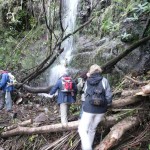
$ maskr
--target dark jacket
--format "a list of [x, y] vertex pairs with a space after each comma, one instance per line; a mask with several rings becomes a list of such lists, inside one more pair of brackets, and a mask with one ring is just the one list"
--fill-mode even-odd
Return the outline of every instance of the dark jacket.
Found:
[[56, 84], [52, 89], [50, 92], [50, 96], [51, 95], [55, 94], [58, 89], [58, 95], [57, 102], [58, 104], [65, 103], [74, 103], [76, 101], [77, 87], [75, 83], [73, 81], [73, 91], [74, 89], [73, 94], [75, 96], [72, 96], [71, 92], [66, 93], [68, 92], [63, 92], [61, 91], [62, 87], [62, 77], [59, 79], [58, 80]]
[[[87, 80], [87, 88], [85, 96], [85, 101], [83, 109], [85, 112], [98, 114], [105, 113], [107, 110], [107, 105], [112, 103], [112, 93], [110, 87], [110, 86], [107, 79], [103, 77], [98, 73], [94, 73], [96, 74], [92, 74]], [[105, 96], [106, 100], [105, 104], [102, 106], [97, 106], [90, 104], [91, 96], [88, 95], [92, 95], [93, 91], [94, 91], [95, 87], [102, 79], [102, 84], [105, 92]]]
[[6, 91], [10, 92], [14, 90], [14, 86], [13, 85], [9, 85], [10, 81], [8, 73], [2, 73], [1, 76], [0, 85], [0, 89], [2, 89], [5, 93]]

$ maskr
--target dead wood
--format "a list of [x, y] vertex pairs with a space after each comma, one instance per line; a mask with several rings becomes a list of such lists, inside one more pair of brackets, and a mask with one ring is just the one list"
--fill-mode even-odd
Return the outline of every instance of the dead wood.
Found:
[[126, 98], [121, 98], [113, 101], [112, 104], [112, 108], [118, 108], [132, 104], [143, 100], [144, 98], [141, 96], [130, 96]]
[[140, 122], [137, 116], [133, 117], [128, 117], [124, 119], [112, 127], [110, 132], [109, 133], [103, 140], [95, 149], [96, 150], [107, 150], [111, 148], [117, 144], [124, 133], [134, 127], [138, 125], [139, 125]]
[[136, 96], [134, 95], [142, 90], [140, 89], [134, 90], [130, 89], [126, 90], [123, 90], [121, 93], [121, 97]]
[[148, 134], [146, 134], [150, 132], [150, 123], [149, 121], [146, 125], [146, 126], [143, 131], [141, 131], [138, 135], [137, 137], [136, 135], [133, 139], [126, 143], [118, 147], [117, 150], [129, 149], [130, 148], [135, 146], [136, 145], [137, 145], [147, 137], [148, 137]]
[[[24, 126], [24, 123], [16, 125], [13, 125], [9, 127], [5, 128], [5, 131], [1, 133], [1, 137], [6, 137], [18, 135], [23, 134], [35, 134], [44, 133], [57, 132], [64, 131], [73, 130], [77, 129], [79, 121], [74, 121], [70, 122], [66, 125], [62, 125], [61, 123], [57, 124], [50, 125], [46, 125], [38, 127], [21, 127]], [[103, 121], [102, 120], [101, 125], [104, 125], [105, 127], [109, 127], [114, 125], [115, 124], [121, 119], [125, 117], [125, 115], [119, 116], [118, 118], [118, 115], [112, 115], [114, 116], [109, 116], [105, 117]], [[26, 120], [28, 121], [23, 121], [27, 123], [27, 125], [32, 123], [32, 120]], [[11, 127], [12, 129], [13, 130], [6, 131], [6, 129], [10, 129]], [[16, 128], [12, 128], [13, 127], [14, 127]]]
[[128, 76], [125, 76], [125, 78], [129, 79], [129, 80], [138, 85], [143, 85], [148, 84], [148, 81], [144, 81], [142, 82], [134, 79]]
[[150, 84], [149, 84], [147, 85], [146, 85], [141, 88], [143, 93], [146, 94], [150, 94]]
[[51, 86], [45, 87], [32, 87], [24, 84], [23, 87], [24, 89], [31, 93], [49, 93], [51, 88]]
[[149, 94], [145, 94], [145, 93], [141, 91], [141, 92], [136, 93], [135, 95], [140, 96], [141, 96], [145, 97], [150, 96], [150, 92]]
[[68, 140], [69, 136], [73, 135], [72, 134], [70, 131], [70, 133], [64, 136], [57, 140], [52, 143], [46, 145], [39, 149], [42, 150], [48, 150], [53, 147], [61, 143], [62, 141], [67, 140]]
[[139, 40], [140, 41], [138, 41], [134, 43], [123, 52], [119, 55], [105, 64], [103, 65], [102, 66], [103, 73], [111, 72], [112, 69], [117, 63], [118, 62], [123, 58], [126, 56], [138, 47], [140, 46], [149, 40], [150, 40], [150, 36], [148, 36], [144, 38]]
[[66, 125], [62, 125], [61, 123], [57, 124], [49, 125], [38, 127], [24, 127], [18, 126], [17, 128], [10, 131], [8, 131], [1, 133], [2, 138], [3, 137], [7, 137], [21, 134], [33, 134], [46, 133], [55, 132], [64, 131], [77, 129], [79, 121], [72, 121], [74, 122], [70, 122]]
[[29, 125], [33, 123], [33, 120], [31, 119], [24, 121], [17, 124], [12, 125], [4, 128], [4, 131], [7, 131], [12, 130], [18, 127], [19, 126], [25, 126]]

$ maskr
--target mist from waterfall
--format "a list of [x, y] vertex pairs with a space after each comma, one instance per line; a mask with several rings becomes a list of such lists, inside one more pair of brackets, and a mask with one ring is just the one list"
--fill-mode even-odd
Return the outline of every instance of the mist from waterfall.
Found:
[[[64, 48], [64, 51], [59, 57], [50, 69], [50, 73], [49, 80], [50, 85], [54, 85], [60, 76], [61, 72], [64, 72], [65, 68], [66, 70], [65, 64], [70, 62], [71, 58], [71, 54], [74, 48], [73, 40], [73, 36], [71, 36], [65, 40], [62, 44], [62, 48]], [[68, 34], [73, 32], [76, 24], [77, 8], [79, 0], [62, 0], [62, 24], [65, 31], [65, 32], [64, 36]]]

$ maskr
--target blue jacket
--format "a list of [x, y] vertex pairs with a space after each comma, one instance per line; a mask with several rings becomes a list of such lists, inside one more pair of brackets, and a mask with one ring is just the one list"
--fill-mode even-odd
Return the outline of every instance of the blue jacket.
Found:
[[62, 87], [62, 82], [61, 78], [59, 78], [56, 84], [52, 89], [50, 92], [50, 96], [51, 95], [55, 94], [58, 89], [58, 95], [57, 102], [58, 104], [65, 103], [74, 103], [76, 101], [77, 87], [75, 83], [73, 81], [73, 88], [74, 92], [73, 93], [73, 97], [72, 94], [70, 92], [66, 93], [67, 92], [63, 92], [61, 91]]
[[8, 73], [2, 73], [1, 77], [2, 75], [0, 82], [0, 89], [2, 89], [5, 93], [6, 91], [10, 92], [14, 90], [14, 86], [12, 85], [9, 86], [8, 83], [10, 83], [10, 81]]
[[[85, 95], [85, 101], [83, 109], [85, 112], [98, 114], [105, 113], [107, 111], [107, 107], [108, 103], [110, 106], [112, 102], [112, 93], [108, 80], [100, 75], [98, 74], [100, 73], [94, 73], [96, 74], [92, 74], [87, 80], [87, 87]], [[91, 97], [87, 95], [91, 95], [92, 94], [94, 89], [94, 85], [99, 83], [102, 79], [102, 84], [103, 88], [105, 91], [105, 97], [106, 101], [104, 105], [102, 106], [97, 106], [93, 105], [90, 103]]]

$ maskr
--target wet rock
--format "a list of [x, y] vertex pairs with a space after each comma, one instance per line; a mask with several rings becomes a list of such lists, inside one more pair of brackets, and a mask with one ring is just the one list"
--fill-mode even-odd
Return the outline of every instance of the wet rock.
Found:
[[40, 113], [33, 121], [36, 123], [40, 123], [44, 122], [48, 120], [48, 116], [44, 113]]

